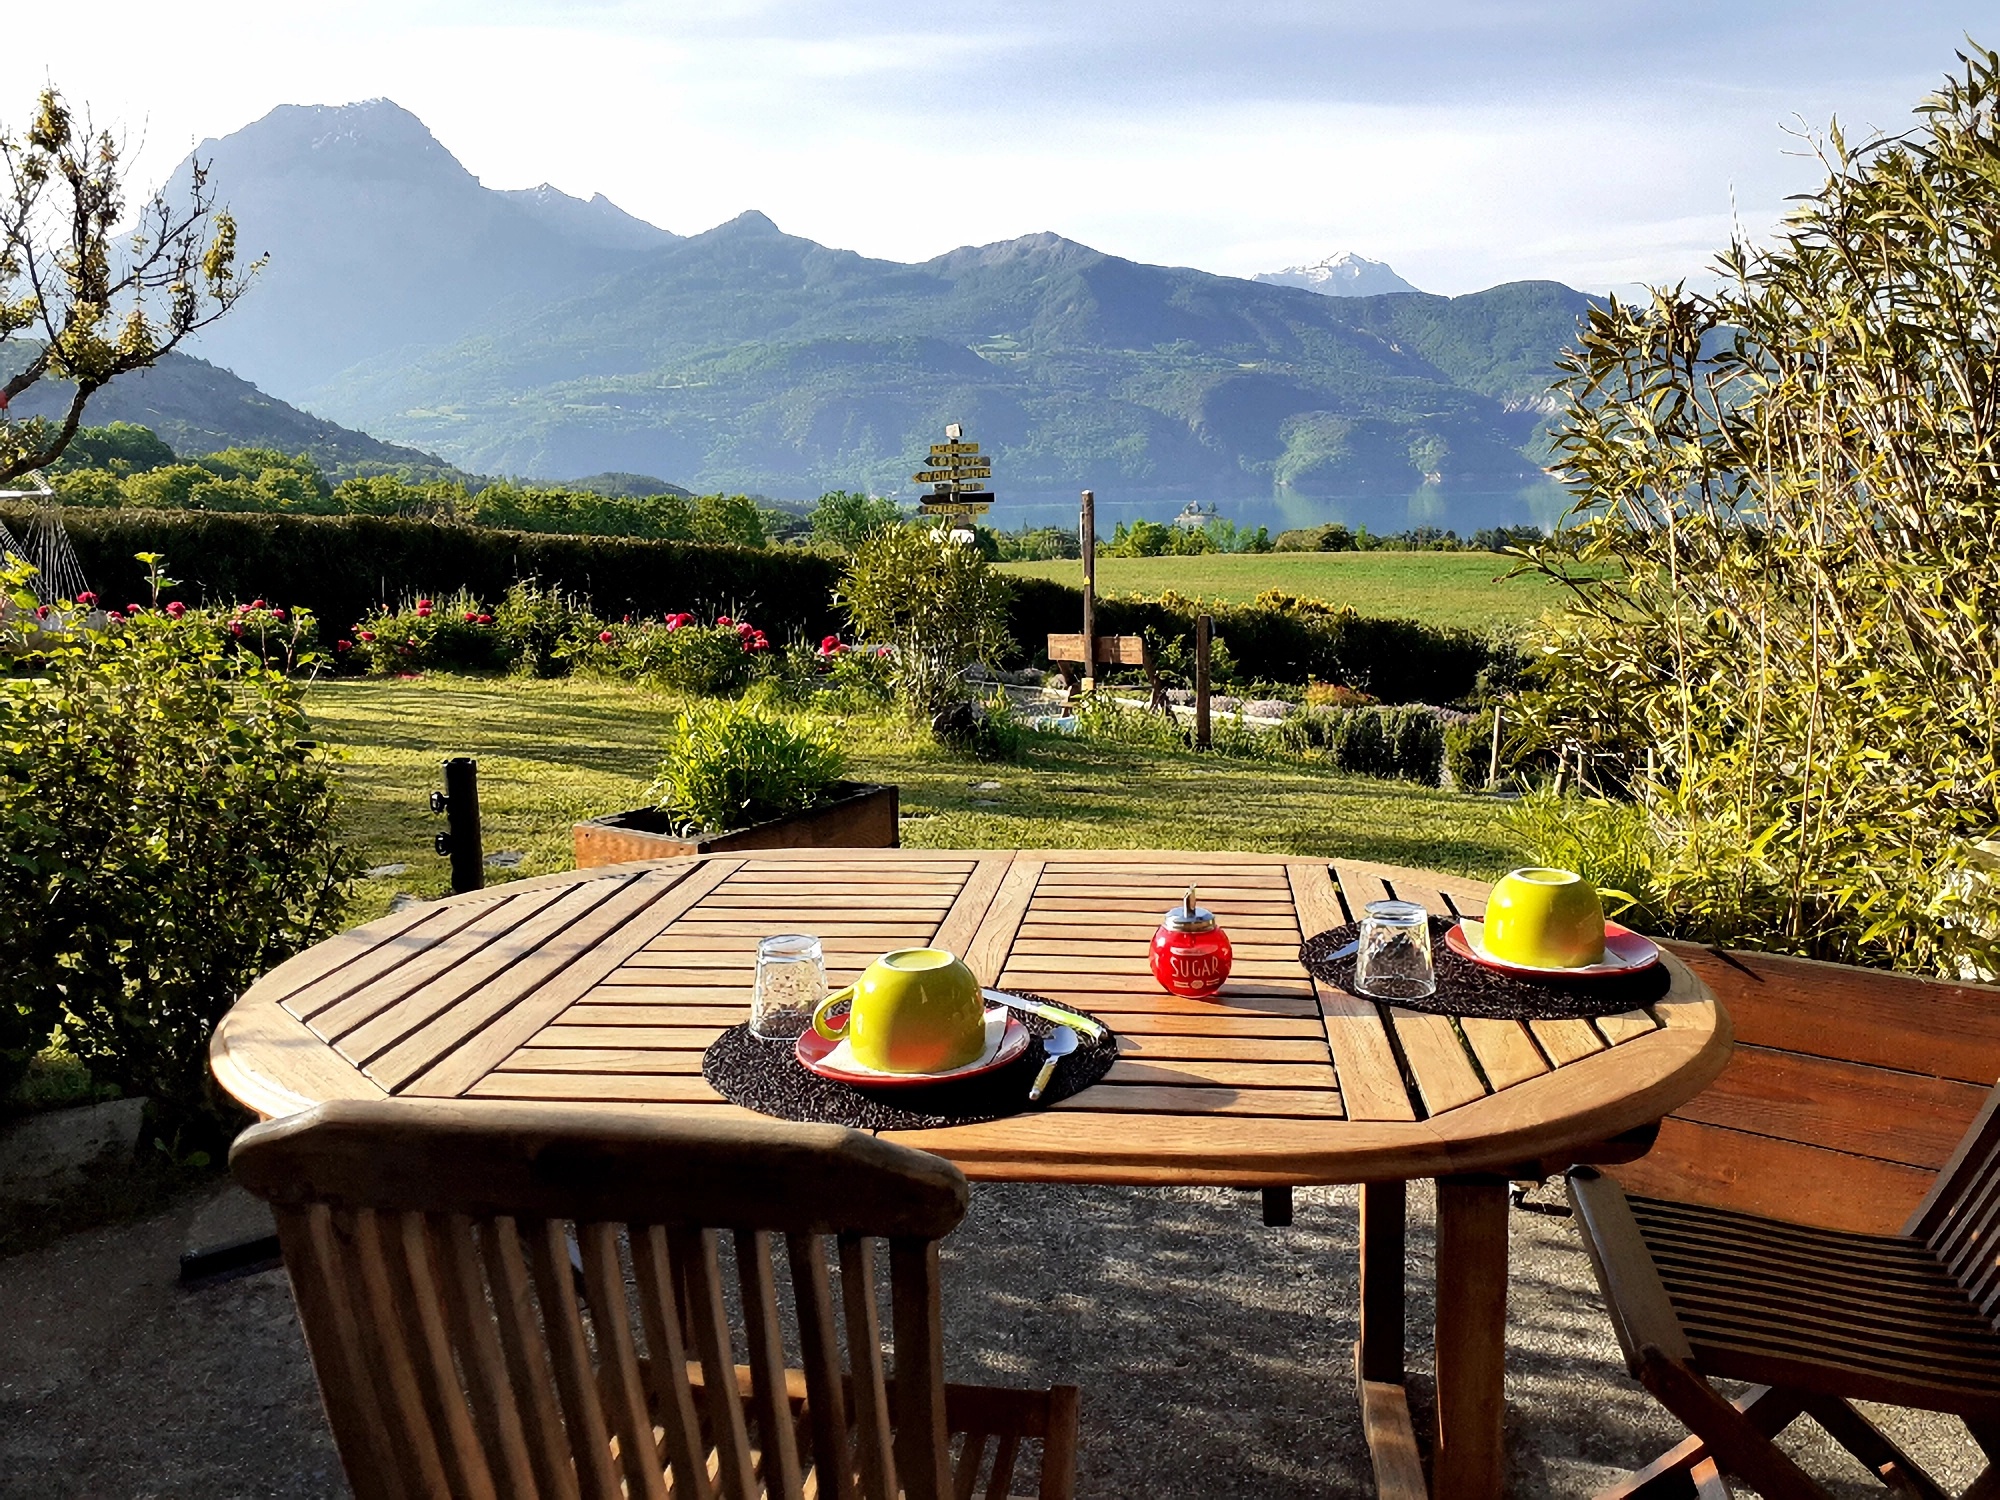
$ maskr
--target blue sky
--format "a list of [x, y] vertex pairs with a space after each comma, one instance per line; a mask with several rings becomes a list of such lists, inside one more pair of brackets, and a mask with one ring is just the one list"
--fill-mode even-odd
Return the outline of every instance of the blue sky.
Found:
[[1048, 228], [1132, 258], [1248, 275], [1346, 250], [1389, 261], [1419, 287], [1453, 293], [1538, 275], [1593, 289], [1699, 274], [1735, 219], [1760, 236], [1818, 173], [1786, 126], [1902, 127], [1969, 33], [2000, 46], [2000, 4], [1767, 0], [1679, 4], [1508, 0], [1228, 1], [1033, 0], [839, 4], [752, 0], [717, 3], [382, 3], [300, 6], [212, 1], [194, 14], [119, 0], [90, 7], [106, 46], [80, 51], [67, 6], [24, 7], [6, 23], [12, 94], [0, 89], [0, 120], [19, 122], [44, 75], [143, 139], [143, 173], [161, 177], [194, 141], [235, 130], [274, 106], [388, 96], [413, 111], [489, 186], [598, 191], [666, 228], [692, 233], [756, 206], [795, 234], [902, 260]]

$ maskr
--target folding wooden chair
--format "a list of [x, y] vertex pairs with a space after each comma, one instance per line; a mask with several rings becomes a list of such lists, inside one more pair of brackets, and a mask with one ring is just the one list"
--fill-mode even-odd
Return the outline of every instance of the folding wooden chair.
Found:
[[[1711, 1500], [1730, 1495], [1725, 1474], [1741, 1478], [1769, 1500], [1829, 1500], [1828, 1492], [1774, 1445], [1772, 1438], [1801, 1414], [1810, 1415], [1896, 1494], [1920, 1500], [1948, 1500], [1947, 1492], [1850, 1403], [1854, 1398], [1959, 1415], [1990, 1459], [2000, 1456], [2000, 1091], [1995, 1090], [1901, 1234], [1877, 1235], [1815, 1228], [1720, 1208], [1634, 1197], [1588, 1166], [1568, 1173], [1569, 1196], [1630, 1371], [1693, 1433], [1690, 1439], [1597, 1500], [1694, 1493]], [[1963, 1500], [2000, 1498], [2000, 1466], [1988, 1465]], [[1732, 1402], [1709, 1384], [1715, 1378], [1749, 1382], [1751, 1390]]]
[[[705, 1121], [480, 1104], [337, 1101], [244, 1132], [231, 1153], [236, 1178], [272, 1203], [306, 1338], [343, 1464], [357, 1496], [797, 1499], [942, 1500], [1006, 1496], [1023, 1439], [1040, 1440], [1042, 1500], [1073, 1495], [1077, 1388], [1023, 1390], [946, 1383], [937, 1243], [960, 1222], [969, 1200], [965, 1178], [948, 1162], [847, 1129], [756, 1121]], [[887, 1238], [895, 1368], [885, 1370], [874, 1237]], [[773, 1252], [782, 1238], [792, 1295], [782, 1318]], [[725, 1239], [734, 1262], [733, 1296], [725, 1292]], [[787, 1369], [788, 1324], [801, 1364]]]

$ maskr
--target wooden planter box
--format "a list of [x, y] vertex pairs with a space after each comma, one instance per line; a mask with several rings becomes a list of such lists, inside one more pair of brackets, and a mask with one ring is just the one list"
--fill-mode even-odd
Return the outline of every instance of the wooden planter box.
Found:
[[836, 782], [830, 800], [801, 813], [718, 834], [690, 837], [672, 832], [670, 816], [658, 809], [642, 808], [574, 824], [574, 866], [579, 869], [636, 861], [676, 858], [725, 851], [768, 848], [899, 848], [899, 792], [895, 785]]

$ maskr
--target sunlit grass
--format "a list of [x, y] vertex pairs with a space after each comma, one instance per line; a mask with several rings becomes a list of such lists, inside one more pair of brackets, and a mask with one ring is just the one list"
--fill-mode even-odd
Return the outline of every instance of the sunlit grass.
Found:
[[[1480, 798], [1277, 762], [1233, 759], [1051, 735], [1031, 735], [1019, 762], [987, 763], [950, 756], [911, 731], [891, 712], [844, 720], [853, 776], [899, 784], [905, 845], [930, 848], [1173, 848], [1337, 855], [1477, 876], [1497, 875], [1511, 862], [1496, 803]], [[371, 866], [406, 864], [407, 871], [363, 882], [354, 920], [380, 915], [397, 891], [433, 897], [449, 890], [448, 865], [430, 845], [442, 825], [425, 806], [447, 755], [478, 759], [485, 850], [522, 852], [518, 867], [488, 872], [493, 881], [569, 869], [572, 861], [571, 825], [580, 819], [644, 805], [675, 703], [665, 695], [593, 679], [540, 682], [433, 675], [411, 680], [342, 680], [313, 686], [307, 704], [318, 728], [342, 752], [345, 834]]]
[[[1166, 591], [1219, 601], [1248, 603], [1270, 588], [1352, 607], [1364, 615], [1412, 618], [1436, 625], [1475, 628], [1527, 622], [1561, 601], [1558, 589], [1539, 576], [1507, 577], [1515, 561], [1489, 552], [1379, 552], [1215, 554], [1188, 557], [1098, 558], [1099, 593], [1156, 596]], [[1080, 587], [1079, 562], [1002, 563], [1001, 572], [1044, 577]]]

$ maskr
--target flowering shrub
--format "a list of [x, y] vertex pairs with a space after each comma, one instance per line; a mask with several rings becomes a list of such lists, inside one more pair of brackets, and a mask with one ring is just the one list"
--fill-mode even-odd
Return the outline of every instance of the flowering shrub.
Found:
[[311, 651], [270, 665], [255, 646], [256, 632], [298, 626], [271, 607], [236, 635], [242, 616], [153, 605], [92, 613], [93, 600], [37, 621], [24, 570], [0, 578], [0, 705], [0, 973], [0, 1094], [59, 1024], [67, 1046], [100, 1082], [152, 1098], [161, 1132], [182, 1151], [222, 1140], [222, 1116], [205, 1078], [206, 1045], [216, 1021], [254, 977], [337, 928], [353, 863], [335, 839], [333, 767], [312, 738], [302, 707], [303, 684], [281, 668], [314, 664]]
[[420, 597], [394, 610], [381, 609], [357, 624], [351, 636], [351, 648], [340, 654], [340, 665], [351, 670], [390, 673], [440, 669], [470, 671], [497, 671], [511, 664], [514, 654], [494, 612], [464, 591], [447, 598]]
[[571, 648], [571, 660], [625, 678], [653, 683], [676, 691], [700, 695], [721, 695], [739, 692], [766, 661], [775, 656], [764, 633], [747, 622], [720, 615], [712, 625], [701, 625], [692, 614], [674, 613], [658, 621], [622, 621], [601, 630], [595, 643]]

